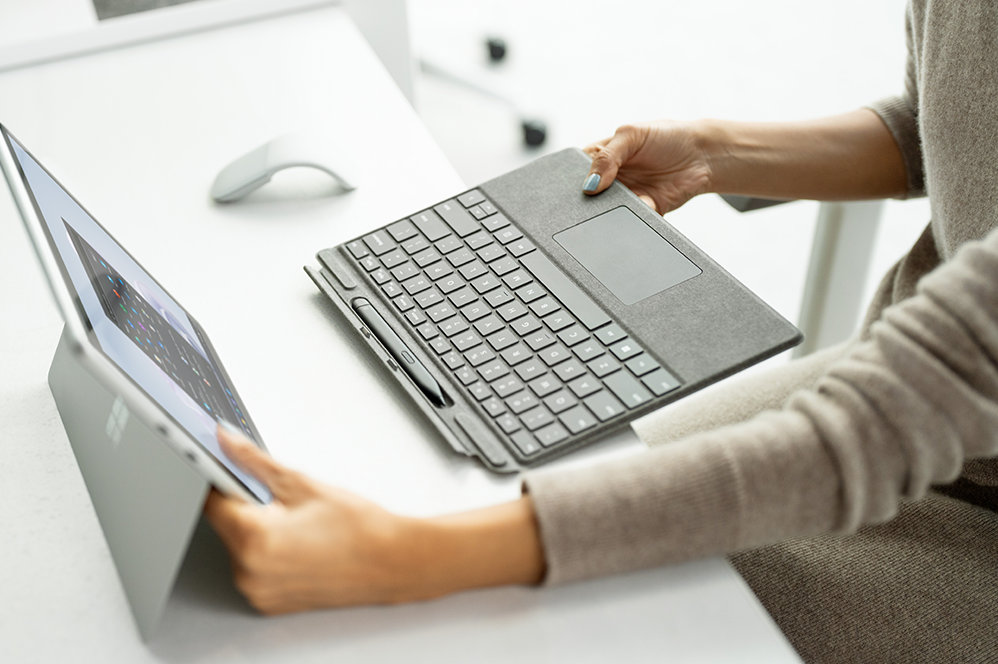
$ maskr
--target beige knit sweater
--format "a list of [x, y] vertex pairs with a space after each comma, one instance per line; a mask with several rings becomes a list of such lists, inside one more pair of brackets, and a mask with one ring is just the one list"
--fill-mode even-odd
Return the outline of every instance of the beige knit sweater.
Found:
[[[824, 364], [788, 365], [770, 376], [774, 408], [742, 421], [758, 395], [728, 389], [730, 403], [686, 406], [686, 415], [678, 418], [669, 408], [634, 427], [647, 443], [673, 441], [632, 458], [587, 469], [530, 473], [523, 481], [535, 503], [548, 566], [548, 584], [753, 548], [790, 538], [827, 533], [851, 533], [863, 525], [891, 520], [902, 501], [923, 497], [931, 485], [954, 481], [962, 472], [977, 482], [998, 484], [993, 461], [966, 462], [998, 455], [998, 230], [998, 143], [998, 4], [990, 0], [912, 0], [907, 19], [909, 53], [905, 94], [873, 105], [893, 134], [905, 158], [911, 195], [929, 194], [933, 221], [909, 253], [887, 274], [871, 307], [860, 340], [830, 355], [837, 359]], [[675, 441], [677, 430], [699, 431]]]

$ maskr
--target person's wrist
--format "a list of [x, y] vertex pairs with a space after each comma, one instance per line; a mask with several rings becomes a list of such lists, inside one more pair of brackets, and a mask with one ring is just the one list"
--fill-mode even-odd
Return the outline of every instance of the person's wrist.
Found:
[[725, 193], [726, 182], [730, 179], [729, 174], [731, 163], [730, 147], [732, 143], [729, 129], [723, 121], [712, 119], [701, 119], [692, 122], [690, 129], [696, 148], [699, 152], [707, 170], [707, 185], [703, 193]]

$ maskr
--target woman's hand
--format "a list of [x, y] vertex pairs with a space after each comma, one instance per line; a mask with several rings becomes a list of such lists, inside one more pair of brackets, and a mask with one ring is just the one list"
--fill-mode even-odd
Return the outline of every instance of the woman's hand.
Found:
[[269, 615], [317, 608], [367, 604], [390, 604], [432, 598], [467, 588], [539, 582], [544, 572], [544, 562], [532, 505], [528, 498], [470, 512], [428, 519], [401, 517], [353, 494], [320, 483], [283, 466], [242, 436], [220, 428], [218, 436], [226, 454], [269, 487], [276, 501], [263, 507], [211, 492], [205, 508], [206, 515], [229, 550], [236, 584], [254, 607]]
[[617, 178], [662, 215], [679, 207], [695, 196], [711, 190], [711, 167], [695, 124], [664, 121], [622, 126], [610, 137], [587, 146], [584, 150], [593, 160], [590, 173], [584, 181], [583, 190], [589, 194], [598, 194], [608, 187]]

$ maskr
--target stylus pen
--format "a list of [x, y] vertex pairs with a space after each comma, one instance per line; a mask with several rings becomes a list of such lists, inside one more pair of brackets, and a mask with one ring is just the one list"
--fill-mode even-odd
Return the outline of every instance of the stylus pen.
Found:
[[365, 298], [355, 298], [351, 303], [353, 309], [399, 365], [433, 404], [439, 407], [444, 407], [450, 405], [449, 401], [438, 383], [376, 309]]

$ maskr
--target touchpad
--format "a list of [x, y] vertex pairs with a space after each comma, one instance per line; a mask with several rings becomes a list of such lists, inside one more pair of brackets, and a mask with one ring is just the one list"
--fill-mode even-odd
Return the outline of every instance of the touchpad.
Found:
[[574, 257], [625, 305], [630, 305], [700, 274], [702, 270], [625, 206], [621, 206], [555, 234], [554, 239]]

